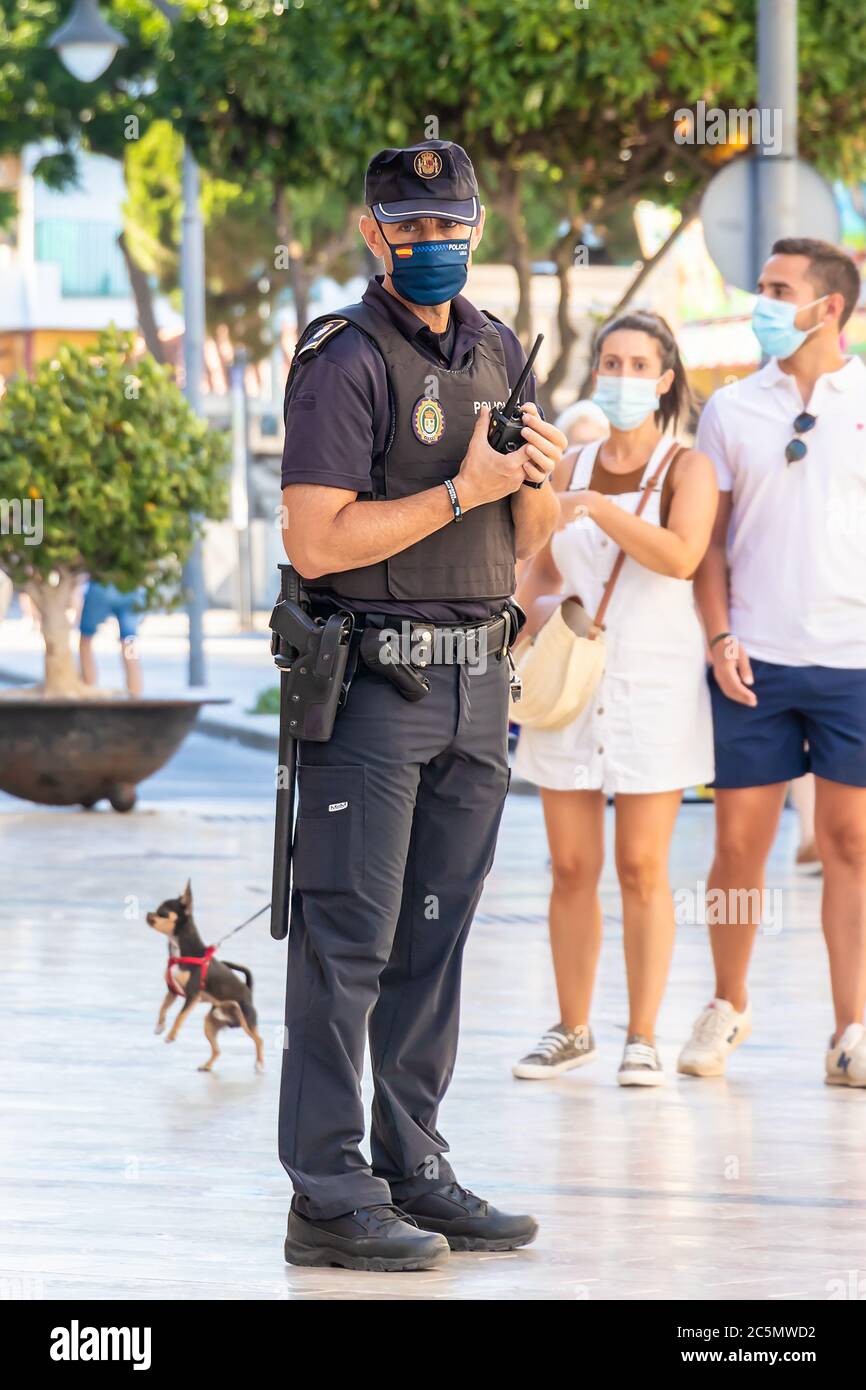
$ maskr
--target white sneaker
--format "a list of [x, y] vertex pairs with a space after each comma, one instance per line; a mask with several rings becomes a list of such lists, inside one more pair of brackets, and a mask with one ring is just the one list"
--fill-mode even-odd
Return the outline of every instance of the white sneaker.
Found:
[[830, 1043], [826, 1056], [826, 1084], [866, 1087], [866, 1029], [862, 1024], [853, 1023], [846, 1028], [836, 1044]]
[[590, 1062], [596, 1055], [594, 1039], [590, 1028], [584, 1025], [572, 1031], [560, 1022], [545, 1033], [535, 1047], [512, 1067], [513, 1077], [520, 1079], [547, 1079]]
[[695, 1022], [691, 1037], [680, 1052], [677, 1068], [680, 1073], [703, 1077], [724, 1075], [728, 1054], [748, 1039], [752, 1030], [752, 1017], [750, 1001], [742, 1013], [738, 1013], [730, 1002], [718, 998], [712, 1000]]
[[617, 1075], [618, 1085], [658, 1086], [664, 1083], [664, 1074], [655, 1045], [640, 1035], [634, 1034], [627, 1038], [622, 1061]]

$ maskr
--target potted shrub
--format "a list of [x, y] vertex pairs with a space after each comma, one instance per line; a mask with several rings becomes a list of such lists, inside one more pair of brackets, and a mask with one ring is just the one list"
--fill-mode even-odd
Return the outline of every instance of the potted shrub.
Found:
[[0, 568], [31, 597], [39, 612], [45, 645], [44, 678], [34, 690], [0, 692], [0, 789], [52, 804], [92, 803], [106, 794], [120, 810], [133, 804], [135, 783], [166, 762], [195, 718], [202, 700], [131, 700], [120, 692], [102, 692], [81, 682], [72, 648], [71, 614], [76, 586], [84, 573], [126, 591], [142, 588], [145, 607], [165, 603], [179, 592], [182, 567], [196, 536], [197, 518], [225, 514], [227, 450], [225, 441], [194, 414], [166, 369], [148, 355], [132, 359], [130, 338], [111, 328], [91, 347], [62, 346], [53, 360], [42, 363], [32, 376], [12, 379], [0, 404], [0, 496], [5, 502], [6, 525], [0, 529]]

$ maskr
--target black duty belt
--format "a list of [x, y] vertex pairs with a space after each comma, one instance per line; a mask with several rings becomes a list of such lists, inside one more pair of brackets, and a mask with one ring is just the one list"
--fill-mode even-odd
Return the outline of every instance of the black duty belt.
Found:
[[384, 624], [379, 630], [380, 641], [386, 646], [390, 633], [396, 650], [400, 646], [406, 649], [403, 653], [416, 667], [444, 664], [468, 664], [493, 657], [503, 658], [506, 654], [512, 637], [512, 622], [507, 612], [481, 623], [461, 625], [430, 623], [413, 620], [404, 620], [398, 624]]
[[407, 700], [420, 700], [428, 693], [429, 683], [424, 673], [427, 667], [439, 665], [477, 666], [493, 659], [510, 658], [510, 648], [525, 619], [524, 612], [510, 599], [503, 607], [503, 612], [483, 622], [468, 624], [446, 624], [379, 614], [357, 615], [353, 645], [357, 659], [373, 673], [391, 682]]

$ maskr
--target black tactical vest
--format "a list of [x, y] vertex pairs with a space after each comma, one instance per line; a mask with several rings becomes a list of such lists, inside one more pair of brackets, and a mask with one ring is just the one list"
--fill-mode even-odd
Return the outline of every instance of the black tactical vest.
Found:
[[[392, 425], [384, 454], [372, 460], [372, 493], [358, 495], [372, 500], [403, 498], [431, 488], [457, 475], [477, 419], [476, 402], [505, 402], [509, 393], [503, 346], [496, 326], [488, 321], [467, 367], [453, 371], [424, 357], [385, 317], [361, 302], [312, 321], [305, 330], [296, 353], [293, 370], [307, 351], [349, 321], [372, 341], [384, 360], [389, 390]], [[326, 589], [349, 600], [429, 600], [504, 599], [512, 594], [515, 583], [515, 541], [509, 496], [467, 511], [459, 523], [452, 522], [387, 560], [359, 568], [321, 576], [305, 584], [309, 590]]]

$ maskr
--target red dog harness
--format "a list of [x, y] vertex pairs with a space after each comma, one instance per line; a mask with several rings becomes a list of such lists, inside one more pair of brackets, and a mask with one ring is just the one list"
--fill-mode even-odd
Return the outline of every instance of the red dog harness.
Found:
[[203, 957], [172, 956], [169, 946], [169, 958], [165, 976], [166, 984], [169, 990], [176, 995], [185, 997], [185, 991], [176, 982], [173, 975], [174, 967], [180, 965], [197, 965], [201, 967], [200, 990], [204, 989], [210, 963], [216, 951], [217, 946], [207, 946]]
[[210, 963], [218, 948], [225, 941], [270, 909], [271, 904], [268, 903], [239, 925], [224, 935], [215, 945], [207, 946], [203, 957], [189, 957], [172, 954], [172, 943], [169, 941], [169, 957], [165, 977], [166, 984], [170, 992], [181, 997], [185, 997], [185, 991], [179, 987], [172, 974], [174, 967], [178, 965], [198, 965], [201, 969], [199, 989], [204, 989]]

